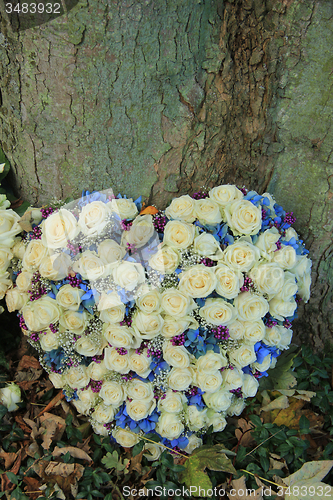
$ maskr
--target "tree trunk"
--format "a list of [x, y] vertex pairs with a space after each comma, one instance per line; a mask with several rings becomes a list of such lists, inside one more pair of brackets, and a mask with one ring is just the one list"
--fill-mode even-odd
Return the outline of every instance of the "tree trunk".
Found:
[[128, 196], [142, 195], [163, 208], [174, 196], [221, 183], [236, 183], [261, 192], [269, 190], [286, 210], [293, 211], [297, 218], [296, 228], [306, 241], [314, 262], [312, 298], [301, 313], [295, 328], [298, 338], [309, 341], [318, 350], [331, 343], [333, 326], [332, 303], [332, 195], [331, 191], [333, 138], [331, 130], [332, 86], [332, 26], [333, 6], [331, 0], [236, 0], [223, 3], [219, 0], [81, 0], [67, 15], [35, 28], [17, 32], [12, 30], [3, 11], [0, 39], [2, 101], [0, 110], [1, 128], [0, 143], [11, 163], [19, 192], [34, 204], [41, 204], [55, 197], [78, 196], [82, 189], [101, 189], [109, 187]]

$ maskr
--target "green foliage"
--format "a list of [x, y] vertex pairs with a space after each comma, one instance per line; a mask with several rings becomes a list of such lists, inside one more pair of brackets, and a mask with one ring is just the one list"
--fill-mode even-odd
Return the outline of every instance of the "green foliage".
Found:
[[118, 450], [114, 450], [112, 453], [108, 452], [104, 458], [103, 457], [101, 461], [105, 466], [106, 468], [111, 469], [115, 469], [115, 473], [118, 474], [122, 473], [126, 474], [127, 472], [127, 467], [129, 463], [129, 460], [127, 459], [122, 460], [117, 451]]
[[292, 372], [293, 363], [299, 349], [297, 346], [292, 346], [291, 348], [285, 351], [278, 357], [276, 365], [274, 369], [269, 370], [269, 377], [262, 377], [260, 380], [260, 390], [267, 390], [288, 389], [296, 385], [297, 381], [295, 377]]

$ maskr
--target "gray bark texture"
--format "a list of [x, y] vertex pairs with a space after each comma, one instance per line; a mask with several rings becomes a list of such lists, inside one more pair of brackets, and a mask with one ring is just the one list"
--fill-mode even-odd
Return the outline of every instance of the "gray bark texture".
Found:
[[226, 2], [214, 0], [81, 0], [68, 14], [38, 27], [17, 32], [11, 29], [2, 6], [0, 45], [1, 124], [0, 144], [11, 163], [18, 192], [35, 205], [40, 205], [55, 197], [78, 196], [82, 189], [104, 189], [108, 187], [134, 198], [140, 194], [163, 209], [175, 196], [218, 184], [233, 183], [263, 192], [268, 190], [286, 210], [293, 211], [297, 218], [296, 229], [304, 237], [313, 260], [313, 286], [311, 302], [300, 308], [300, 319], [295, 322], [296, 338], [310, 342], [317, 351], [332, 345], [333, 316], [332, 312], [333, 142], [332, 128], [333, 6], [331, 0], [237, 0]]

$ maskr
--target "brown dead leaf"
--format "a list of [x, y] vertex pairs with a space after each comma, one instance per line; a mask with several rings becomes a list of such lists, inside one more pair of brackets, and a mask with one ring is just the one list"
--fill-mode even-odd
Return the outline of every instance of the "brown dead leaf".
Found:
[[141, 474], [142, 468], [142, 459], [144, 450], [141, 451], [141, 452], [134, 457], [133, 456], [130, 460], [129, 472], [136, 471], [140, 474]]
[[17, 415], [15, 416], [15, 420], [19, 426], [25, 433], [30, 434], [31, 432], [31, 428], [28, 426], [27, 426], [22, 417], [23, 416]]
[[20, 371], [26, 369], [34, 369], [38, 370], [42, 368], [39, 362], [36, 358], [32, 356], [24, 355], [20, 361], [18, 367], [18, 371]]
[[79, 448], [72, 446], [66, 446], [60, 449], [57, 445], [52, 453], [53, 457], [60, 457], [60, 456], [69, 452], [72, 457], [88, 461], [88, 462], [92, 462], [91, 458], [86, 452]]
[[[21, 227], [24, 231], [29, 232], [33, 230], [32, 225], [33, 219], [32, 214], [32, 210], [27, 210], [18, 222]], [[23, 199], [22, 201], [20, 197], [19, 199], [14, 202], [15, 208], [19, 206], [23, 203]], [[13, 206], [12, 204], [11, 207]]]
[[67, 477], [73, 473], [74, 471], [74, 464], [69, 464], [56, 462], [54, 461], [50, 461], [44, 471], [46, 475], [58, 475], [63, 477]]
[[237, 422], [237, 427], [235, 431], [235, 435], [239, 442], [239, 445], [241, 445], [245, 447], [251, 446], [256, 443], [251, 434], [251, 430], [253, 430], [253, 426], [247, 421], [243, 418], [239, 418]]
[[256, 490], [247, 488], [246, 483], [245, 476], [243, 476], [236, 480], [232, 480], [231, 485], [231, 489], [229, 493], [227, 493], [229, 500], [241, 500], [248, 499], [263, 500], [262, 487]]
[[278, 455], [272, 453], [272, 454], [269, 455], [270, 468], [273, 469], [279, 470], [286, 469], [289, 473], [289, 470], [286, 462], [284, 458], [282, 458]]
[[47, 405], [37, 416], [39, 417], [50, 410], [52, 408], [61, 400], [65, 397], [64, 393], [61, 391], [60, 390], [57, 394]]
[[66, 424], [64, 419], [58, 416], [54, 415], [50, 413], [46, 413], [46, 414], [40, 417], [40, 419], [42, 426], [45, 430], [42, 432], [43, 436], [43, 440], [42, 447], [47, 450], [48, 450], [53, 440], [60, 440], [65, 430]]
[[[38, 498], [41, 494], [42, 493], [38, 492], [39, 489], [41, 485], [40, 483], [36, 478], [24, 476], [23, 481], [26, 486], [24, 487], [24, 491], [28, 493], [29, 497], [30, 498], [34, 500]], [[32, 492], [36, 492], [37, 493], [32, 493]]]
[[10, 468], [15, 461], [17, 456], [18, 451], [17, 453], [11, 452], [10, 453], [3, 451], [5, 450], [1, 450], [0, 454], [0, 458], [2, 458], [5, 462], [5, 468], [6, 470]]
[[278, 498], [277, 495], [278, 492], [277, 492], [273, 490], [271, 485], [268, 485], [264, 483], [256, 476], [255, 475], [255, 480], [257, 484], [261, 490], [262, 494], [265, 498], [267, 497], [274, 496], [274, 498]]
[[293, 396], [290, 400], [290, 406], [286, 409], [280, 410], [274, 418], [273, 423], [279, 426], [284, 425], [292, 429], [299, 429], [299, 421], [302, 415], [306, 416], [309, 420], [311, 428], [322, 428], [324, 421], [324, 417], [315, 413], [309, 409], [303, 409], [305, 402], [304, 400], [296, 399]]
[[[15, 375], [14, 379], [17, 384], [23, 389], [25, 390], [29, 390], [31, 386], [31, 382], [37, 381], [43, 373], [43, 369], [38, 370], [36, 369], [30, 369], [27, 371], [18, 371]], [[30, 384], [21, 385], [23, 386], [19, 385], [23, 382], [30, 382]]]
[[[6, 473], [1, 474], [1, 489], [2, 493], [4, 491], [9, 492], [13, 490], [15, 486], [11, 482], [8, 477]], [[16, 456], [17, 454], [13, 467], [9, 471], [16, 475], [17, 474], [19, 470], [21, 465], [21, 461], [22, 449], [21, 449], [17, 452]]]

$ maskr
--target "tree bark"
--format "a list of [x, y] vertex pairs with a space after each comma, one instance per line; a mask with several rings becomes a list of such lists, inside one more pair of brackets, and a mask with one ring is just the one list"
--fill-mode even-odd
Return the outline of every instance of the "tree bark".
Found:
[[18, 191], [35, 205], [45, 203], [52, 197], [63, 198], [70, 194], [78, 196], [82, 189], [103, 189], [109, 187], [128, 196], [141, 195], [163, 208], [174, 196], [223, 183], [236, 183], [261, 192], [269, 191], [286, 210], [293, 211], [297, 218], [296, 229], [304, 237], [313, 260], [313, 280], [312, 297], [295, 324], [298, 339], [310, 342], [318, 350], [331, 345], [333, 328], [332, 301], [332, 180], [333, 140], [331, 125], [332, 93], [332, 26], [333, 6], [330, 0], [236, 0], [223, 3], [219, 0], [113, 0], [82, 0], [65, 16], [29, 30], [13, 32], [3, 11], [0, 40], [1, 73], [0, 144], [11, 162]]

